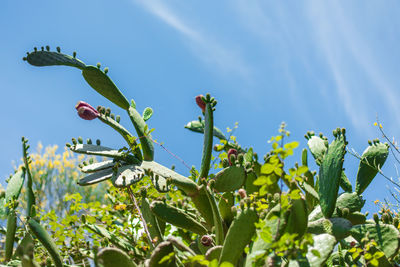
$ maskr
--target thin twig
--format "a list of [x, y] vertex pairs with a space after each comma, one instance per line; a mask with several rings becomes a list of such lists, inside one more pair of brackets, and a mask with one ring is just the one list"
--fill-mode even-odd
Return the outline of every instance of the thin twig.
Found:
[[143, 224], [144, 230], [149, 240], [150, 245], [151, 243], [152, 248], [154, 248], [154, 245], [152, 239], [151, 241], [151, 236], [148, 229], [147, 224], [143, 216], [137, 203], [136, 198], [135, 198], [130, 186], [128, 186], [127, 189], [129, 195], [132, 203], [133, 203], [136, 209], [137, 210]]

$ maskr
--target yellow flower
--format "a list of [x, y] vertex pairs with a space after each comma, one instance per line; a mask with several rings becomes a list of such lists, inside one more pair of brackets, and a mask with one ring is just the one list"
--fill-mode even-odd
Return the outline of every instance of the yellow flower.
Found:
[[377, 126], [377, 122], [376, 123], [375, 121], [374, 126]]
[[380, 125], [379, 123], [379, 127], [382, 129], [383, 128], [381, 123]]
[[115, 206], [115, 209], [118, 210], [125, 210], [127, 206], [126, 204], [119, 204]]
[[374, 201], [374, 204], [380, 203], [379, 202], [378, 198], [377, 200]]

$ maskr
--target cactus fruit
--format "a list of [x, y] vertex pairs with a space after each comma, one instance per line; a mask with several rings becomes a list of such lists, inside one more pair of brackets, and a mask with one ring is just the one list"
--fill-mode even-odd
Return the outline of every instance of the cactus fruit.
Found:
[[361, 160], [359, 166], [356, 183], [356, 192], [361, 195], [364, 191], [372, 181], [378, 172], [385, 162], [389, 152], [389, 148], [388, 144], [381, 143], [378, 141], [368, 146], [361, 156]]
[[226, 261], [234, 265], [237, 263], [243, 252], [246, 246], [251, 240], [256, 231], [255, 224], [258, 220], [258, 216], [256, 212], [253, 208], [245, 208], [241, 213], [236, 216], [231, 225], [227, 233], [223, 246], [219, 260], [219, 265]]
[[336, 203], [343, 166], [344, 156], [346, 152], [346, 143], [347, 145], [344, 128], [343, 130], [338, 129], [334, 131], [335, 140], [330, 144], [321, 163], [319, 174], [319, 194], [320, 204], [322, 212], [326, 218], [330, 218], [334, 212]]
[[28, 53], [27, 57], [23, 59], [26, 60], [32, 65], [37, 66], [44, 66], [61, 65], [70, 66], [78, 68], [82, 70], [86, 65], [81, 61], [75, 58], [65, 54], [59, 52], [41, 51], [33, 51], [35, 52]]
[[79, 117], [86, 120], [91, 120], [95, 119], [100, 116], [98, 115], [100, 114], [97, 110], [87, 103], [82, 101], [79, 101], [75, 107], [76, 111], [77, 110]]
[[150, 207], [152, 212], [160, 219], [169, 223], [177, 227], [189, 230], [200, 235], [203, 235], [207, 233], [207, 229], [201, 224], [194, 219], [183, 210], [177, 208], [164, 203], [164, 202], [159, 201], [152, 202]]
[[56, 267], [62, 267], [63, 265], [63, 260], [60, 254], [56, 245], [48, 233], [37, 221], [33, 219], [29, 219], [28, 221], [28, 225], [30, 230], [33, 234], [40, 242], [46, 249], [52, 258], [53, 261]]
[[378, 223], [380, 224], [361, 224], [353, 226], [350, 230], [350, 234], [359, 242], [368, 234], [368, 239], [374, 239], [378, 245], [378, 248], [384, 252], [387, 258], [390, 258], [395, 255], [399, 248], [399, 231], [392, 225]]
[[246, 176], [244, 167], [240, 166], [230, 166], [226, 168], [225, 168], [216, 174], [215, 179], [214, 177], [215, 181], [214, 189], [218, 191], [219, 192], [225, 192], [234, 191], [240, 188], [243, 184], [245, 180]]
[[97, 264], [96, 265], [100, 264], [104, 267], [122, 266], [127, 267], [135, 267], [137, 266], [130, 258], [125, 252], [117, 248], [107, 247], [109, 248], [104, 248], [99, 251], [96, 256], [96, 260]]

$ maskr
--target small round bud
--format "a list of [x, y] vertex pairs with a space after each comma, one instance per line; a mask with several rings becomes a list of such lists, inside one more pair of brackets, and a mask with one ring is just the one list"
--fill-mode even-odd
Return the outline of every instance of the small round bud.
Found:
[[107, 74], [109, 70], [109, 68], [107, 67], [105, 68], [104, 69], [104, 73]]
[[237, 150], [235, 149], [231, 149], [233, 148], [229, 149], [227, 154], [228, 154], [229, 165], [230, 163], [231, 167], [232, 165], [236, 159], [236, 157], [238, 154]]
[[101, 63], [99, 61], [96, 65], [99, 70], [101, 66]]
[[379, 225], [379, 217], [377, 213], [374, 213], [373, 215], [373, 219], [377, 225], [378, 223]]
[[79, 144], [83, 144], [83, 138], [79, 136], [78, 138], [78, 142]]
[[203, 235], [201, 238], [201, 244], [204, 246], [208, 247], [212, 245], [213, 241], [212, 237], [208, 235]]
[[50, 48], [47, 44], [46, 49], [48, 51], [50, 51]]
[[203, 100], [204, 96], [203, 95], [199, 95], [195, 97], [195, 100], [197, 104], [202, 110], [202, 112], [205, 112], [206, 105], [204, 101]]
[[241, 199], [243, 199], [247, 197], [247, 194], [245, 189], [242, 188], [238, 190], [238, 193]]
[[98, 138], [96, 141], [96, 145], [100, 146], [101, 142]]
[[87, 103], [83, 101], [79, 101], [75, 107], [78, 112], [78, 115], [83, 119], [88, 120], [92, 120], [98, 117], [99, 116], [99, 112], [97, 110]]
[[343, 208], [342, 211], [342, 217], [347, 218], [349, 214], [349, 209], [347, 208]]
[[74, 51], [73, 54], [73, 58], [76, 58], [77, 53]]
[[57, 52], [60, 53], [61, 51], [60, 47], [56, 47]]
[[116, 116], [116, 120], [119, 124], [121, 117], [120, 119], [120, 115], [118, 115]]

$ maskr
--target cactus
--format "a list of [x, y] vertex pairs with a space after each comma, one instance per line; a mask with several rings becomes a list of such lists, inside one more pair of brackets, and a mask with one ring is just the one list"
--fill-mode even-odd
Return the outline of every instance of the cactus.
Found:
[[8, 182], [5, 194], [5, 203], [9, 203], [13, 200], [19, 199], [18, 198], [21, 192], [21, 190], [25, 180], [25, 169], [23, 168], [15, 173], [8, 181]]
[[[185, 128], [191, 131], [200, 133], [204, 133], [204, 129], [205, 125], [203, 120], [195, 120], [186, 124], [184, 127]], [[224, 135], [220, 129], [214, 126], [213, 131], [213, 136], [216, 137], [221, 140], [227, 140], [226, 136]]]
[[347, 144], [345, 134], [345, 130], [338, 129], [334, 131], [335, 140], [330, 144], [322, 161], [319, 173], [319, 194], [320, 204], [322, 212], [326, 218], [331, 217], [334, 211], [341, 177], [343, 166], [344, 156], [346, 152], [345, 148]]
[[37, 221], [33, 219], [29, 219], [28, 224], [29, 228], [32, 233], [40, 242], [46, 249], [52, 258], [53, 261], [56, 267], [61, 267], [63, 266], [63, 260], [59, 252], [57, 247], [52, 239], [48, 233]]
[[214, 246], [207, 250], [206, 255], [205, 253], [205, 258], [210, 261], [217, 259], [217, 261], [220, 257], [222, 250], [223, 246]]
[[143, 214], [145, 220], [148, 225], [149, 232], [152, 240], [157, 239], [157, 243], [159, 243], [163, 241], [163, 235], [161, 231], [157, 217], [152, 213], [148, 199], [144, 196], [142, 194], [141, 210]]
[[131, 164], [132, 165], [123, 166], [117, 169], [117, 171], [113, 173], [112, 178], [113, 185], [116, 187], [126, 187], [138, 182], [139, 181], [144, 177], [145, 173], [145, 171], [139, 166]]
[[251, 240], [256, 231], [255, 224], [258, 220], [258, 216], [256, 212], [253, 208], [245, 208], [240, 214], [236, 216], [226, 235], [225, 239], [219, 260], [219, 264], [222, 264], [224, 262], [228, 262], [234, 265], [237, 263], [243, 252], [245, 247]]
[[388, 155], [389, 145], [385, 143], [385, 144], [379, 142], [379, 141], [375, 140], [373, 144], [371, 143], [362, 154], [357, 175], [356, 186], [356, 192], [361, 195], [367, 187], [372, 181], [378, 172], [385, 162]]
[[169, 205], [159, 201], [152, 202], [150, 207], [152, 212], [160, 219], [181, 228], [191, 231], [200, 235], [207, 233], [207, 229], [201, 224], [195, 220], [189, 215], [182, 210]]
[[[148, 263], [148, 267], [163, 267], [163, 266], [167, 267], [171, 266], [172, 267], [177, 265], [175, 264], [176, 260], [174, 254], [174, 248], [170, 241], [164, 241], [159, 244], [154, 250], [152, 254]], [[168, 257], [168, 259], [162, 262], [161, 261], [166, 258], [164, 257]]]
[[8, 215], [7, 220], [7, 228], [5, 244], [5, 262], [7, 262], [10, 260], [13, 253], [13, 249], [15, 238], [16, 231], [17, 227], [17, 218], [15, 210], [11, 210]]
[[[336, 240], [335, 237], [329, 234], [322, 234], [314, 236], [314, 243], [312, 247], [307, 251], [309, 251], [306, 255], [307, 260], [310, 267], [316, 267], [323, 266], [323, 265], [328, 259], [334, 248], [336, 244]], [[313, 253], [313, 249], [314, 250], [318, 251], [318, 254]]]
[[308, 140], [307, 144], [317, 164], [317, 165], [321, 165], [323, 158], [328, 148], [325, 142], [325, 140], [320, 137], [315, 136], [313, 133], [307, 133], [309, 134], [305, 136]]
[[359, 242], [367, 235], [369, 239], [374, 239], [377, 243], [379, 248], [385, 253], [386, 257], [390, 258], [396, 254], [399, 248], [399, 232], [393, 225], [383, 224], [360, 224], [353, 226], [350, 230], [350, 234]]
[[319, 234], [328, 233], [334, 236], [338, 241], [347, 237], [352, 226], [353, 226], [351, 222], [349, 220], [342, 218], [330, 218], [328, 219], [322, 218], [320, 219], [312, 222], [308, 224], [308, 232], [314, 234]]
[[215, 181], [214, 189], [215, 189], [219, 192], [225, 192], [234, 191], [238, 189], [242, 186], [244, 182], [246, 177], [245, 170], [242, 166], [230, 166], [226, 168], [225, 168], [216, 174], [215, 179], [214, 177]]
[[44, 66], [61, 65], [75, 67], [82, 70], [87, 66], [80, 60], [65, 54], [59, 52], [43, 51], [37, 51], [35, 48], [35, 52], [28, 53], [27, 57], [24, 57], [24, 61], [25, 60], [32, 65], [37, 66]]
[[91, 185], [110, 179], [113, 175], [113, 171], [110, 167], [109, 169], [100, 170], [83, 178], [81, 178], [78, 182], [79, 185], [84, 186]]
[[108, 248], [104, 248], [100, 250], [96, 256], [97, 265], [98, 264], [102, 265], [103, 267], [122, 266], [131, 267], [135, 267], [137, 266], [130, 258], [125, 252], [117, 248], [114, 248], [110, 247]]

